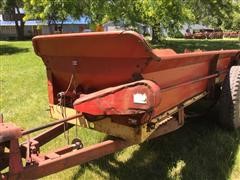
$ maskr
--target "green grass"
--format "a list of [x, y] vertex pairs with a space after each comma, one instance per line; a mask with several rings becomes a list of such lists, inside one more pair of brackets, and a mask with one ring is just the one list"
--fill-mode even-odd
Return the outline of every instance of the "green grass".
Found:
[[175, 50], [177, 52], [182, 52], [185, 50], [183, 49], [196, 50], [200, 49], [203, 50], [211, 50], [230, 49], [240, 49], [240, 42], [238, 39], [230, 40], [232, 39], [209, 40], [198, 40], [192, 39], [194, 40], [176, 39], [167, 39], [169, 40], [164, 40], [158, 44], [153, 46], [153, 47], [162, 48], [171, 48]]
[[[174, 132], [151, 141], [139, 145], [135, 145], [116, 153], [80, 166], [77, 166], [53, 175], [43, 178], [44, 179], [190, 179], [230, 179], [237, 180], [240, 176], [240, 131], [232, 132], [223, 130], [216, 125], [214, 120], [218, 118], [216, 108], [208, 113], [206, 117], [202, 118], [193, 118], [188, 121], [184, 127]], [[4, 115], [6, 122], [11, 121], [26, 129], [40, 125], [51, 121], [48, 113], [47, 86], [44, 63], [34, 53], [30, 41], [14, 42], [0, 41], [0, 110]], [[219, 49], [240, 49], [240, 43], [236, 40], [177, 40], [171, 39], [160, 43], [153, 47], [170, 48], [174, 48], [177, 52], [181, 52], [186, 48], [191, 50], [200, 49], [210, 50]], [[79, 136], [83, 141], [85, 145], [93, 144], [104, 139], [105, 135], [97, 132], [83, 129], [79, 129]], [[65, 145], [67, 141], [62, 136], [49, 143], [42, 151], [50, 150]], [[194, 109], [201, 109], [201, 104], [197, 104]], [[71, 138], [74, 137], [74, 128], [70, 133]]]

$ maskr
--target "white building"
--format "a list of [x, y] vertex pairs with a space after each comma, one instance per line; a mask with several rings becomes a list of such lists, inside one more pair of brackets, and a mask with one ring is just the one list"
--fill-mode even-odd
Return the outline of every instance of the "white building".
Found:
[[[55, 34], [57, 30], [54, 25], [49, 25], [45, 22], [43, 22], [39, 20], [30, 20], [25, 22], [24, 32], [24, 36], [30, 38], [36, 35], [45, 34], [50, 34], [55, 32]], [[63, 22], [63, 27], [62, 32], [65, 33], [72, 33], [81, 32], [88, 28], [89, 20], [87, 17], [81, 17], [77, 20], [73, 20], [75, 19], [69, 18]], [[17, 36], [16, 28], [15, 26], [15, 22], [13, 21], [7, 21], [3, 20], [3, 17], [0, 13], [0, 38], [3, 39], [15, 39]], [[57, 22], [58, 26], [60, 26], [61, 22]]]
[[104, 31], [117, 31], [130, 30], [134, 30], [140, 33], [141, 34], [146, 35], [150, 35], [150, 36], [152, 35], [152, 31], [151, 27], [140, 23], [136, 23], [136, 27], [130, 27], [125, 25], [123, 21], [116, 22], [112, 21], [110, 21], [108, 22], [103, 25], [104, 29]]

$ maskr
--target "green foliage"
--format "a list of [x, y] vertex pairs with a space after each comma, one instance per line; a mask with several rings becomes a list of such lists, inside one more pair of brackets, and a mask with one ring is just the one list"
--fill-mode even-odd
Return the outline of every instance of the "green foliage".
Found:
[[68, 16], [79, 17], [82, 13], [84, 5], [80, 2], [82, 1], [74, 0], [70, 0], [72, 1], [66, 0], [53, 0], [55, 1], [49, 0], [23, 0], [24, 2], [24, 8], [26, 12], [25, 20], [26, 19], [40, 19], [44, 21], [48, 21], [49, 24], [56, 24], [57, 21], [64, 21]]
[[209, 26], [209, 25], [213, 27], [214, 28], [218, 28], [220, 27], [224, 29], [232, 29], [234, 25], [234, 18], [236, 17], [236, 13], [238, 16], [240, 12], [240, 10], [239, 6], [240, 2], [239, 0], [232, 1], [234, 0], [191, 0], [186, 3], [186, 4], [190, 10], [191, 8], [194, 13], [194, 19], [193, 23], [202, 23]]
[[108, 21], [107, 14], [106, 12], [108, 8], [108, 3], [104, 0], [90, 0], [85, 3], [86, 6], [84, 10], [83, 10], [85, 15], [89, 16], [90, 20], [91, 18], [92, 26], [96, 26], [96, 24], [102, 24]]
[[0, 0], [0, 9], [5, 11], [8, 12], [16, 10], [13, 8], [18, 8], [23, 6], [23, 4], [22, 0]]
[[8, 14], [9, 16], [10, 14], [11, 19], [16, 20], [22, 20], [22, 17], [20, 15], [19, 8], [23, 7], [23, 1], [21, 0], [0, 0], [0, 10], [4, 11], [3, 12]]
[[[23, 16], [20, 12], [20, 8], [23, 7], [23, 1], [21, 0], [0, 0], [0, 10], [4, 11], [3, 12], [8, 14], [11, 19], [15, 21], [15, 25], [17, 34], [17, 38], [20, 40], [24, 39], [24, 24], [25, 24], [23, 20]], [[17, 22], [19, 21], [20, 23]]]
[[240, 0], [161, 0], [84, 0], [39, 0], [24, 0], [24, 6], [26, 13], [25, 19], [30, 19], [35, 18], [45, 20], [49, 20], [53, 22], [65, 20], [69, 15], [77, 18], [81, 15], [88, 15], [93, 25], [91, 26], [96, 26], [96, 24], [103, 24], [110, 20], [115, 21], [123, 21], [126, 26], [135, 27], [137, 22], [151, 26], [153, 30], [153, 38], [157, 43], [163, 34], [163, 30], [167, 30], [168, 34], [174, 34], [178, 33], [183, 24], [187, 23], [189, 24], [200, 23], [211, 26], [215, 28], [232, 29], [238, 30], [239, 28]]
[[233, 14], [232, 23], [232, 29], [234, 30], [238, 30], [239, 32], [240, 28], [240, 0], [238, 6], [236, 6], [236, 9]]
[[236, 14], [238, 13], [234, 14], [233, 19], [233, 24], [232, 29], [234, 30], [238, 30], [239, 32], [240, 28], [240, 14]]
[[146, 0], [142, 1], [138, 2], [143, 4], [140, 6], [142, 10], [141, 16], [142, 14], [142, 22], [149, 25], [153, 28], [153, 38], [156, 42], [159, 39], [162, 33], [163, 29], [167, 30], [169, 33], [173, 33], [177, 32], [184, 22], [188, 21], [191, 19], [191, 15], [190, 11], [187, 10], [184, 3], [183, 2], [179, 0], [175, 1], [161, 0], [156, 1], [152, 0]]
[[126, 0], [114, 0], [110, 1], [96, 0], [90, 0], [90, 6], [88, 15], [92, 18], [93, 22], [102, 23], [104, 18], [109, 19], [115, 21], [123, 21], [125, 25], [130, 26], [136, 26], [136, 23], [142, 23], [150, 26], [153, 28], [153, 32], [154, 40], [158, 41], [162, 35], [163, 29], [167, 29], [170, 32], [177, 32], [177, 31], [185, 21], [190, 21], [192, 17], [191, 11], [184, 5], [181, 0], [176, 1], [170, 0], [172, 1], [166, 0], [133, 0], [132, 1]]

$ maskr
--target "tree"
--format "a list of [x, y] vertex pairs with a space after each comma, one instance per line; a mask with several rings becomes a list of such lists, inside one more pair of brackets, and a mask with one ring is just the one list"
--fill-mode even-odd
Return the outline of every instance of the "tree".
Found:
[[240, 0], [237, 0], [235, 6], [235, 10], [233, 14], [232, 23], [232, 29], [238, 31], [240, 30]]
[[233, 16], [233, 18], [232, 29], [238, 31], [240, 30], [240, 12], [235, 12]]
[[163, 34], [164, 29], [166, 32], [171, 33], [178, 31], [182, 24], [190, 19], [191, 15], [190, 11], [188, 12], [184, 5], [184, 3], [180, 0], [160, 0], [156, 1], [152, 0], [144, 0], [138, 2], [139, 8], [140, 9], [142, 10], [141, 15], [142, 22], [151, 26], [152, 27], [153, 35], [153, 41], [155, 42], [159, 41]]
[[6, 15], [7, 13], [10, 18], [10, 20], [14, 20], [15, 21], [15, 25], [17, 34], [17, 38], [20, 40], [24, 39], [24, 28], [25, 22], [23, 20], [24, 15], [20, 12], [20, 8], [23, 7], [23, 3], [22, 0], [1, 0], [0, 3], [0, 7], [4, 12]]
[[183, 2], [180, 0], [134, 0], [130, 1], [126, 0], [116, 0], [112, 1], [107, 1], [108, 3], [107, 9], [106, 13], [108, 13], [109, 19], [122, 20], [128, 25], [135, 26], [137, 21], [139, 23], [145, 24], [152, 27], [153, 33], [153, 41], [158, 42], [161, 38], [164, 30], [168, 30], [168, 32], [174, 32], [178, 30], [183, 22], [187, 21], [191, 19], [191, 11], [185, 7]]
[[240, 2], [239, 0], [193, 0], [189, 0], [187, 4], [190, 9], [192, 9], [192, 12], [194, 12], [194, 19], [196, 23], [200, 23], [217, 28], [221, 27], [224, 29], [232, 29], [233, 22], [233, 18], [234, 14], [238, 11], [239, 14], [239, 10], [237, 10], [237, 6], [239, 6]]
[[153, 41], [157, 42], [161, 39], [164, 30], [171, 34], [175, 34], [185, 23], [191, 24], [192, 23], [201, 23], [215, 27], [233, 28], [233, 26], [237, 29], [239, 22], [239, 11], [237, 11], [237, 7], [239, 7], [239, 0], [130, 0], [73, 0], [24, 0], [26, 13], [26, 18], [35, 18], [45, 20], [54, 24], [58, 21], [63, 22], [68, 16], [77, 17], [81, 15], [87, 15], [93, 24], [102, 24], [109, 20], [116, 21], [122, 21], [126, 25], [135, 27], [137, 23], [145, 24], [152, 27], [153, 33]]
[[104, 0], [88, 0], [85, 4], [85, 8], [83, 10], [85, 15], [86, 15], [90, 18], [92, 23], [95, 24], [100, 24], [104, 23], [104, 21], [107, 16], [108, 15], [107, 10], [108, 1]]
[[[54, 30], [57, 30], [58, 26], [59, 23], [60, 25], [60, 31], [62, 30], [62, 26], [64, 21], [70, 16], [78, 18], [82, 14], [83, 10], [83, 5], [84, 1], [72, 0], [43, 0], [23, 0], [24, 2], [24, 9], [26, 13], [25, 19], [39, 19], [43, 21], [47, 21], [48, 25], [53, 25], [54, 25]], [[53, 29], [49, 26], [50, 30], [50, 32], [53, 32]]]

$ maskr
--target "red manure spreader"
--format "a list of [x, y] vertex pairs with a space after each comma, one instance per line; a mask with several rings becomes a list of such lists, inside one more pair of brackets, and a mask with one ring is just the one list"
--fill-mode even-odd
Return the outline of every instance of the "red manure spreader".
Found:
[[[49, 123], [29, 130], [23, 130], [13, 123], [6, 123], [1, 117], [0, 126], [0, 173], [0, 178], [5, 179], [34, 179], [58, 172], [67, 168], [94, 160], [132, 145], [137, 144], [176, 130], [184, 125], [185, 114], [184, 109], [202, 98], [219, 99], [221, 112], [218, 122], [227, 128], [232, 129], [240, 128], [240, 103], [240, 50], [225, 50], [184, 53], [179, 54], [171, 49], [152, 49], [140, 34], [130, 31], [122, 32], [99, 32], [37, 36], [33, 38], [33, 45], [36, 54], [41, 57], [46, 67], [50, 114], [55, 120]], [[80, 126], [102, 132], [115, 137], [114, 140], [107, 140], [84, 148], [80, 139], [74, 139], [73, 143], [44, 154], [40, 152], [41, 147], [69, 129], [76, 126]], [[47, 130], [21, 144], [19, 139], [32, 133], [43, 129]]]

